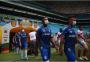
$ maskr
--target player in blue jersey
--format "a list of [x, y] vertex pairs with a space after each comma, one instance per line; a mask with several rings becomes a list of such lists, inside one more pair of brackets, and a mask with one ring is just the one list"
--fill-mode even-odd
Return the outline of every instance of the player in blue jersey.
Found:
[[51, 35], [51, 31], [48, 26], [48, 18], [47, 17], [43, 17], [42, 19], [42, 23], [43, 25], [37, 30], [36, 37], [37, 41], [36, 41], [39, 46], [39, 47], [43, 61], [44, 62], [49, 62], [51, 54], [50, 56], [51, 53], [50, 48], [50, 42], [52, 38]]
[[73, 28], [76, 23], [76, 18], [74, 17], [69, 17], [68, 20], [68, 27], [64, 29], [63, 33], [64, 37], [64, 50], [67, 60], [68, 61], [75, 62], [76, 60], [75, 47], [75, 45], [77, 41], [77, 37], [74, 29]]
[[21, 45], [20, 43], [21, 49], [21, 59], [25, 59], [28, 60], [27, 53], [27, 49], [28, 45], [27, 40], [27, 35], [24, 29], [22, 29], [20, 33], [21, 41]]
[[15, 43], [16, 45], [15, 44], [16, 48], [16, 53], [18, 54], [20, 50], [20, 32], [19, 32], [15, 34]]

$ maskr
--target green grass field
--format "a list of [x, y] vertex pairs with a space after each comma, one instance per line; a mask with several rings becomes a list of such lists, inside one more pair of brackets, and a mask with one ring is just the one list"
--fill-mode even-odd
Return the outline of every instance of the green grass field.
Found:
[[[7, 54], [0, 54], [0, 61], [14, 61], [12, 62], [17, 61], [23, 61], [19, 58], [21, 57], [14, 52], [11, 52]], [[64, 54], [62, 55], [64, 56], [57, 55], [55, 48], [52, 48], [51, 51], [52, 52], [51, 55], [52, 53], [51, 60], [52, 62], [55, 61], [60, 61], [58, 62], [62, 61], [66, 61], [66, 58]], [[38, 59], [37, 58], [36, 60], [34, 55], [28, 55], [29, 59], [28, 61], [32, 62], [33, 61], [37, 62], [38, 61], [40, 62], [42, 60], [40, 55], [39, 53]], [[90, 62], [90, 52], [88, 55], [89, 60]], [[89, 46], [89, 52], [90, 50], [90, 44]]]

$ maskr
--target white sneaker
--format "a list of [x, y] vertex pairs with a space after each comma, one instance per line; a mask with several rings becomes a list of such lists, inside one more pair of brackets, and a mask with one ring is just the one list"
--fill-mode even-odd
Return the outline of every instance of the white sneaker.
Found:
[[49, 60], [48, 60], [44, 62], [49, 62]]
[[24, 59], [24, 60], [28, 60], [28, 57], [27, 57], [25, 58]]
[[87, 60], [89, 59], [85, 56], [83, 56], [81, 57], [85, 60]]
[[79, 62], [77, 60], [74, 62]]
[[79, 60], [85, 60], [81, 57], [78, 57]]
[[28, 58], [25, 59], [28, 60]]

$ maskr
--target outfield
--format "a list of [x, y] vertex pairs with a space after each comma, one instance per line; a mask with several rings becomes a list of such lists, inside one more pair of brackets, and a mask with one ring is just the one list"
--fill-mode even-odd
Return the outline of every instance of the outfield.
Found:
[[[22, 60], [20, 60], [19, 54], [18, 56], [15, 52], [11, 52], [7, 54], [0, 54], [0, 60], [1, 62], [4, 61], [8, 62], [9, 60], [9, 62], [11, 61], [15, 62], [13, 61], [18, 61], [22, 62]], [[58, 62], [62, 61], [65, 61], [66, 62], [66, 58], [65, 55], [61, 56], [57, 55], [56, 50], [55, 52], [55, 48], [52, 48], [52, 52], [51, 50], [52, 54], [51, 59], [52, 62], [55, 61], [60, 61]], [[31, 62], [33, 61], [36, 62], [38, 61], [39, 62], [41, 61], [41, 57], [39, 53], [38, 59], [34, 59], [36, 58], [32, 55], [28, 55], [29, 59], [28, 61]], [[88, 57], [88, 58], [90, 62], [90, 54], [89, 52]], [[90, 44], [89, 46], [89, 50], [90, 52]]]

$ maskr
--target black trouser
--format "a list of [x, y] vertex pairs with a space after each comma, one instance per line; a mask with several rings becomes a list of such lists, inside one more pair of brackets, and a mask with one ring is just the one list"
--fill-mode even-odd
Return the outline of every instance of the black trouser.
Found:
[[36, 56], [38, 56], [38, 45], [37, 47], [36, 43], [37, 45], [36, 40], [32, 40], [31, 42], [30, 40], [30, 48], [32, 53]]

